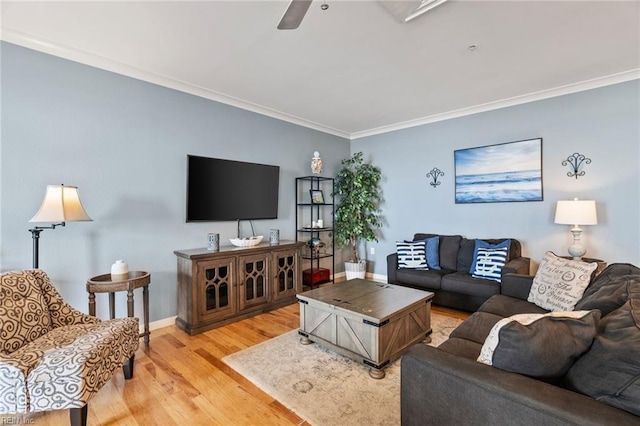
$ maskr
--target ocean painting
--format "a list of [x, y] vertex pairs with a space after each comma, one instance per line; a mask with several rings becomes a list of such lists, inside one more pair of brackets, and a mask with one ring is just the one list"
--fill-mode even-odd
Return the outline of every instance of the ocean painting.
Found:
[[543, 201], [542, 184], [542, 138], [454, 151], [455, 165], [455, 203], [481, 203], [504, 202]]

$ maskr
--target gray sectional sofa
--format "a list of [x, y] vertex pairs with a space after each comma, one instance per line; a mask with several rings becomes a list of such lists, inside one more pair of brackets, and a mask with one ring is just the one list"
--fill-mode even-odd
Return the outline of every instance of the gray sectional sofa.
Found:
[[[501, 286], [499, 282], [487, 279], [472, 277], [469, 271], [473, 262], [473, 257], [476, 240], [465, 238], [459, 235], [444, 235], [420, 233], [415, 233], [413, 241], [425, 240], [437, 236], [439, 237], [439, 262], [441, 269], [418, 270], [410, 269], [398, 269], [398, 257], [396, 252], [387, 256], [387, 267], [388, 283], [400, 285], [434, 292], [433, 304], [442, 306], [472, 312], [476, 310], [488, 299], [494, 295], [501, 293]], [[520, 241], [512, 239], [508, 254], [508, 261], [502, 269], [502, 276], [508, 273], [529, 274], [530, 268], [530, 258], [522, 257]], [[488, 243], [495, 244], [502, 243], [504, 239], [482, 239]]]
[[[534, 277], [512, 274], [502, 277], [502, 294], [493, 296], [451, 333], [450, 338], [437, 348], [419, 344], [411, 347], [401, 360], [401, 417], [403, 426], [424, 425], [583, 425], [640, 425], [640, 269], [630, 264], [612, 264], [591, 283], [575, 306], [576, 311], [586, 311], [601, 318], [594, 327], [585, 352], [568, 358], [565, 372], [553, 376], [536, 378], [481, 363], [476, 360], [492, 327], [503, 318], [522, 313], [547, 313], [543, 309], [527, 300]], [[552, 340], [555, 344], [540, 345], [545, 360], [558, 360], [553, 350], [567, 346]], [[529, 355], [519, 345], [510, 355], [517, 366]], [[564, 327], [568, 325], [554, 319], [544, 324], [549, 328]]]

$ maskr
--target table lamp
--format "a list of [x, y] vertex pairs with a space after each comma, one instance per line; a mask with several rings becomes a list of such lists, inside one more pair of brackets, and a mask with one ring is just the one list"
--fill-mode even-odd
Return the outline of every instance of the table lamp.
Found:
[[578, 225], [596, 225], [597, 221], [596, 204], [594, 200], [579, 200], [576, 198], [573, 200], [559, 200], [557, 204], [554, 223], [558, 224], [573, 225], [571, 232], [573, 236], [573, 243], [568, 250], [569, 254], [576, 260], [581, 260], [586, 251], [580, 240], [582, 230]]
[[77, 187], [73, 186], [62, 185], [47, 185], [45, 196], [39, 210], [29, 222], [49, 222], [53, 225], [44, 227], [36, 226], [28, 231], [32, 232], [33, 246], [33, 268], [38, 268], [39, 262], [39, 241], [40, 233], [46, 229], [54, 229], [58, 226], [65, 226], [65, 222], [88, 221], [92, 221], [84, 209], [80, 200]]

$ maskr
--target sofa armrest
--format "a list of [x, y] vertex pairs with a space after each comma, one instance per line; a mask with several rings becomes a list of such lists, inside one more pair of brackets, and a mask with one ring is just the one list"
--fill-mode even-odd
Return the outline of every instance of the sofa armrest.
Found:
[[530, 271], [530, 258], [526, 257], [520, 257], [513, 259], [505, 264], [502, 269], [502, 275], [509, 273], [528, 275]]
[[517, 374], [501, 370], [424, 345], [414, 345], [401, 359], [401, 422], [403, 426], [442, 425], [502, 425], [518, 423], [524, 425], [617, 425], [637, 425], [640, 419], [632, 414], [607, 405], [589, 397]]
[[534, 276], [519, 274], [508, 273], [510, 274], [503, 275], [501, 283], [501, 294], [512, 297], [524, 300], [527, 300], [533, 281]]
[[397, 253], [392, 253], [387, 256], [387, 283], [394, 284], [398, 283], [397, 278], [397, 272], [398, 266]]

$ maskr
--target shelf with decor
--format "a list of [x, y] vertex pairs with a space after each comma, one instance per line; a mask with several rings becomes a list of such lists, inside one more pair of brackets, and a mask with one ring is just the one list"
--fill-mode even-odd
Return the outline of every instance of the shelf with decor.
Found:
[[295, 200], [296, 206], [296, 241], [301, 241], [305, 243], [302, 250], [301, 257], [303, 264], [303, 285], [312, 288], [320, 284], [334, 281], [335, 261], [334, 253], [335, 241], [333, 225], [334, 221], [334, 210], [335, 206], [333, 197], [334, 189], [334, 179], [320, 176], [306, 176], [296, 178], [295, 190], [296, 194]]

